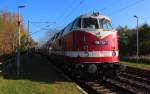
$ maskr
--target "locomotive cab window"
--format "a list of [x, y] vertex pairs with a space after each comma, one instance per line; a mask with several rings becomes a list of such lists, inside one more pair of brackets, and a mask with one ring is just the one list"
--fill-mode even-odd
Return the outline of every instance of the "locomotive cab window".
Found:
[[76, 19], [78, 20], [75, 20], [73, 25], [73, 29], [80, 29], [81, 27], [81, 19]]
[[70, 30], [71, 32], [72, 27], [72, 23], [71, 23], [67, 25], [64, 30], [62, 36], [63, 36], [69, 32]]
[[83, 28], [96, 29], [100, 28], [99, 27], [98, 24], [98, 20], [95, 18], [83, 18]]
[[110, 21], [105, 19], [99, 19], [99, 24], [101, 29], [108, 30], [112, 30], [112, 26]]
[[70, 31], [72, 27], [72, 23], [71, 23], [68, 25], [67, 26], [64, 31], [67, 32], [69, 32]]

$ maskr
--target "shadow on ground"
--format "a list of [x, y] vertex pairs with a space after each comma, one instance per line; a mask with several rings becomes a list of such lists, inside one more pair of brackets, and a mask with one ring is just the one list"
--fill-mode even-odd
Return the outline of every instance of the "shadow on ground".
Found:
[[54, 67], [54, 65], [52, 65], [50, 61], [47, 59], [38, 54], [37, 55], [30, 57], [29, 57], [25, 55], [22, 56], [21, 61], [20, 74], [21, 75], [17, 76], [16, 71], [17, 70], [15, 70], [5, 77], [5, 78], [9, 79], [22, 80], [28, 80], [42, 82], [50, 83], [65, 82], [71, 82], [65, 78], [63, 74]]

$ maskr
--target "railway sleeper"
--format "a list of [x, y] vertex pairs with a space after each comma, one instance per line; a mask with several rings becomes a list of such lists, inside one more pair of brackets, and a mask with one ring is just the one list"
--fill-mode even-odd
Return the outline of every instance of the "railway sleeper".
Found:
[[118, 76], [125, 77], [126, 79], [126, 77], [131, 79], [135, 81], [138, 81], [144, 83], [148, 85], [150, 85], [150, 79], [138, 76], [139, 75], [134, 75], [126, 73], [122, 73]]
[[97, 90], [98, 89], [104, 89], [104, 86], [102, 86], [96, 87], [98, 86], [93, 86], [93, 88]]
[[97, 89], [96, 91], [102, 94], [105, 94], [110, 93], [110, 90], [108, 89]]
[[[142, 93], [144, 92], [134, 87], [132, 87], [126, 83], [120, 82], [120, 80], [106, 79], [105, 81], [112, 84], [113, 85], [114, 85], [126, 91], [131, 93], [132, 94], [144, 94]], [[147, 93], [143, 93], [145, 94], [147, 94]]]
[[111, 90], [106, 88], [106, 87], [100, 85], [102, 84], [100, 84], [97, 82], [98, 83], [94, 82], [88, 82], [87, 85], [97, 92], [101, 94], [117, 94], [111, 91]]
[[140, 82], [132, 80], [125, 78], [119, 77], [119, 80], [122, 82], [124, 82], [136, 87], [140, 88], [141, 89], [145, 89], [150, 92], [150, 86]]

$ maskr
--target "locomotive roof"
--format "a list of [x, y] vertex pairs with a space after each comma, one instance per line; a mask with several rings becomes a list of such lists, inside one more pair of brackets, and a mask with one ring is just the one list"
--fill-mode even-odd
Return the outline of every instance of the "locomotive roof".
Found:
[[99, 13], [95, 13], [91, 14], [85, 14], [78, 17], [81, 18], [91, 18], [89, 17], [93, 18], [106, 19], [110, 21], [111, 21], [110, 18]]

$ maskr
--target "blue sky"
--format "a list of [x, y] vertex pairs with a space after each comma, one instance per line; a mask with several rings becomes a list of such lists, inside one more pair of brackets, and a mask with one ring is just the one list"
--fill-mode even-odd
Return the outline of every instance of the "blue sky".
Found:
[[136, 26], [136, 21], [134, 17], [133, 19], [133, 15], [135, 15], [139, 16], [139, 24], [145, 23], [146, 22], [150, 24], [150, 11], [149, 13], [150, 5], [150, 0], [0, 0], [0, 10], [6, 8], [10, 11], [13, 12], [17, 12], [17, 6], [21, 4], [27, 5], [26, 6], [26, 8], [22, 9], [21, 10], [21, 14], [24, 18], [24, 23], [27, 30], [27, 24], [28, 20], [36, 22], [50, 21], [54, 22], [55, 21], [57, 23], [53, 24], [52, 24], [48, 27], [44, 27], [50, 24], [46, 23], [41, 24], [39, 23], [31, 23], [30, 26], [30, 32], [34, 32], [41, 31], [32, 35], [33, 39], [35, 39], [37, 41], [41, 40], [46, 34], [48, 32], [45, 30], [39, 31], [43, 28], [51, 29], [56, 28], [62, 28], [78, 16], [85, 13], [89, 13], [94, 11], [98, 11], [103, 14], [111, 18], [113, 23], [114, 28], [115, 27], [119, 26], [123, 26], [127, 25], [128, 27], [133, 28]]

